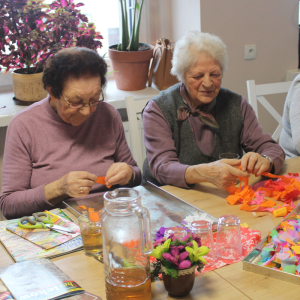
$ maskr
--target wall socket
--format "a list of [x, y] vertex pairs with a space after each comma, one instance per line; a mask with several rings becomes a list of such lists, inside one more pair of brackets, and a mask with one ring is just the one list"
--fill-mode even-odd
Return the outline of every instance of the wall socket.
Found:
[[247, 60], [255, 59], [256, 57], [256, 45], [245, 45], [245, 48], [244, 59]]

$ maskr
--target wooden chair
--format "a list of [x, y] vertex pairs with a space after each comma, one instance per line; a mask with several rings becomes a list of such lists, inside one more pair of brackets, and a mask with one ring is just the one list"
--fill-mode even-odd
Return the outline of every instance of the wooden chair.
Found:
[[146, 157], [146, 150], [144, 144], [143, 126], [141, 113], [147, 103], [150, 99], [149, 96], [145, 97], [134, 98], [133, 96], [127, 96], [125, 99], [127, 111], [129, 127], [131, 145], [131, 149], [133, 156], [137, 163], [142, 171], [143, 163]]
[[254, 80], [248, 80], [247, 82], [248, 100], [255, 112], [257, 119], [258, 117], [258, 109], [257, 102], [259, 101], [274, 118], [279, 124], [276, 129], [272, 135], [272, 138], [276, 141], [278, 140], [282, 129], [282, 117], [274, 108], [270, 103], [264, 96], [269, 95], [283, 93], [287, 93], [291, 85], [292, 81], [266, 84], [262, 84], [256, 85]]

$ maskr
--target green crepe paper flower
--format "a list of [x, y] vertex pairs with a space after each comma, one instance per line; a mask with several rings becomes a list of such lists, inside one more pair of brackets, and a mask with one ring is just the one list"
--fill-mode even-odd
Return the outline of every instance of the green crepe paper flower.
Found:
[[171, 240], [172, 239], [167, 239], [169, 240], [166, 240], [163, 244], [158, 246], [154, 249], [153, 250], [151, 254], [151, 256], [155, 257], [156, 258], [161, 260], [163, 259], [162, 254], [168, 251], [170, 246]]
[[190, 252], [189, 253], [189, 257], [191, 261], [192, 262], [201, 261], [205, 264], [207, 263], [205, 259], [201, 256], [203, 256], [209, 253], [209, 248], [205, 246], [198, 247], [198, 246], [197, 242], [193, 240], [192, 243], [192, 247], [185, 247], [186, 251]]

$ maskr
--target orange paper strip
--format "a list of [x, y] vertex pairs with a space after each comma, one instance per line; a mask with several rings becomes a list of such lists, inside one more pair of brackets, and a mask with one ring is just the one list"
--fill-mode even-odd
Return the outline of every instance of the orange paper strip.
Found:
[[[105, 177], [103, 176], [101, 177], [100, 175], [95, 182], [101, 184], [105, 185]], [[108, 186], [106, 187], [109, 188], [112, 186], [110, 185]]]

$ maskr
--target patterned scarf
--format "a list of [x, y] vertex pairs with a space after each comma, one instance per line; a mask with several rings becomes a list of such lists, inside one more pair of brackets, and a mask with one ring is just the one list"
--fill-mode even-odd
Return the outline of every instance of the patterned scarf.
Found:
[[185, 104], [184, 105], [179, 107], [177, 111], [177, 120], [179, 121], [183, 121], [187, 119], [190, 114], [199, 117], [200, 120], [214, 131], [218, 132], [219, 130], [219, 126], [216, 121], [214, 117], [208, 112], [212, 110], [216, 103], [216, 99], [215, 99], [209, 104], [205, 107], [203, 108], [207, 111], [204, 112], [202, 107], [202, 110], [194, 108], [191, 104], [190, 100], [188, 97], [185, 85], [182, 83], [180, 87], [180, 93], [182, 97]]

